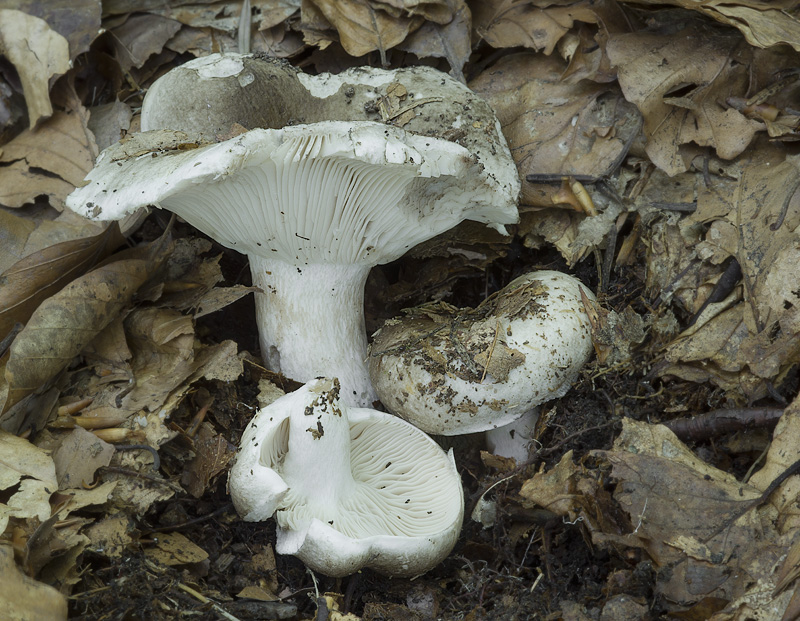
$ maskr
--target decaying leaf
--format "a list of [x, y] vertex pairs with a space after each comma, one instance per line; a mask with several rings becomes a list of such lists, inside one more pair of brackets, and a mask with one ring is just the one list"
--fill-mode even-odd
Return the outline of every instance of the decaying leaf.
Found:
[[4, 411], [39, 388], [59, 372], [107, 325], [130, 303], [137, 290], [153, 273], [166, 254], [163, 240], [157, 240], [143, 257], [114, 260], [73, 281], [56, 294], [46, 300], [34, 311], [24, 329], [16, 338], [10, 349], [10, 355], [5, 368], [6, 390]]
[[65, 73], [70, 65], [69, 46], [67, 40], [48, 26], [47, 22], [40, 18], [15, 9], [0, 9], [0, 51], [15, 67], [22, 83], [28, 108], [29, 128], [33, 129], [41, 119], [48, 117], [53, 113], [49, 95], [50, 81], [54, 77]]
[[626, 154], [632, 140], [639, 132], [641, 119], [635, 108], [624, 99], [616, 87], [584, 81], [574, 84], [562, 82], [560, 78], [566, 67], [565, 63], [555, 56], [545, 57], [531, 53], [520, 53], [504, 57], [470, 83], [470, 87], [490, 103], [496, 112], [523, 182], [521, 201], [523, 205], [553, 206], [552, 195], [527, 178], [531, 175], [560, 184], [560, 177], [578, 175], [599, 178], [614, 172]]
[[90, 432], [78, 427], [66, 433], [61, 439], [53, 455], [59, 489], [78, 488], [92, 483], [98, 468], [109, 464], [114, 453], [113, 446], [102, 440]]
[[0, 532], [4, 532], [10, 517], [36, 517], [42, 522], [51, 517], [51, 507], [49, 501], [51, 494], [57, 490], [57, 484], [55, 467], [52, 459], [47, 452], [36, 447], [26, 440], [4, 431], [0, 431], [0, 488], [5, 496], [9, 496], [0, 507]]
[[[612, 498], [604, 499], [594, 472], [574, 463], [568, 453], [552, 471], [537, 474], [523, 485], [520, 495], [527, 500], [562, 515], [572, 523], [580, 520], [596, 545], [639, 548], [645, 551], [659, 569], [656, 591], [679, 610], [708, 598], [721, 599], [721, 608], [738, 609], [746, 601], [753, 603], [756, 594], [768, 595], [769, 606], [781, 611], [788, 605], [789, 595], [773, 596], [774, 564], [781, 556], [787, 541], [793, 537], [797, 529], [776, 531], [776, 509], [756, 504], [763, 489], [777, 469], [773, 464], [770, 473], [756, 481], [759, 487], [738, 482], [734, 477], [701, 461], [665, 427], [626, 420], [612, 451], [595, 451], [594, 456], [600, 460], [598, 472], [610, 466], [615, 487]], [[620, 510], [627, 516], [627, 523], [621, 519]], [[795, 459], [789, 455], [780, 462]], [[784, 498], [793, 493], [789, 487]], [[775, 447], [776, 456], [783, 449]]]
[[207, 424], [203, 424], [194, 440], [195, 457], [188, 463], [182, 477], [182, 481], [189, 493], [198, 498], [204, 494], [211, 479], [224, 470], [235, 454], [235, 448], [222, 435], [214, 433], [213, 428]]
[[710, 34], [705, 30], [686, 28], [680, 36], [642, 32], [613, 35], [606, 46], [613, 65], [617, 66], [619, 83], [626, 98], [638, 107], [644, 118], [647, 154], [655, 165], [671, 175], [686, 171], [691, 160], [698, 152], [698, 147], [713, 147], [721, 158], [730, 159], [741, 154], [761, 126], [734, 109], [721, 104], [728, 97], [745, 93], [748, 86], [748, 68], [752, 54], [737, 34]]
[[792, 15], [790, 9], [796, 9], [796, 3], [792, 0], [781, 0], [769, 2], [757, 2], [721, 0], [712, 0], [700, 3], [690, 0], [629, 0], [641, 4], [671, 4], [699, 12], [720, 22], [738, 28], [750, 45], [765, 48], [785, 43], [800, 51], [800, 22], [796, 15]]
[[177, 532], [159, 534], [157, 540], [157, 547], [146, 549], [146, 555], [156, 562], [167, 566], [182, 565], [200, 562], [208, 558], [208, 553], [182, 534]]
[[26, 323], [33, 312], [45, 299], [61, 289], [68, 283], [124, 243], [118, 225], [114, 223], [103, 232], [93, 237], [64, 242], [46, 248], [19, 261], [0, 274], [0, 335], [6, 335], [15, 323]]
[[60, 209], [64, 207], [64, 199], [76, 186], [81, 185], [84, 178], [94, 165], [97, 147], [86, 125], [85, 111], [77, 108], [69, 111], [57, 111], [47, 120], [34, 129], [26, 130], [2, 148], [0, 155], [0, 204], [15, 208], [31, 202], [39, 195], [46, 195], [53, 206]]
[[31, 619], [45, 619], [55, 621], [66, 620], [68, 611], [67, 600], [58, 590], [51, 586], [35, 580], [24, 574], [16, 567], [13, 550], [10, 545], [1, 545], [0, 550], [0, 574], [4, 577], [0, 582], [0, 607], [2, 607], [4, 617], [9, 621], [25, 621]]

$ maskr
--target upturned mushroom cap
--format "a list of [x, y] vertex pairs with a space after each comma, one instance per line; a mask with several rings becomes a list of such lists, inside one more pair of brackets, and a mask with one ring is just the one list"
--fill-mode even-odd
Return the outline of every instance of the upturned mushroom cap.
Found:
[[446, 453], [422, 431], [394, 416], [373, 410], [347, 407], [339, 402], [337, 381], [317, 378], [258, 412], [243, 434], [240, 451], [230, 472], [229, 486], [234, 505], [244, 520], [259, 521], [275, 515], [278, 525], [277, 552], [297, 556], [312, 569], [331, 576], [345, 576], [365, 566], [387, 575], [412, 576], [425, 572], [445, 558], [456, 542], [463, 518], [463, 491], [451, 452]]
[[551, 271], [538, 271], [521, 276], [474, 309], [439, 309], [430, 306], [414, 309], [407, 318], [390, 320], [374, 335], [369, 364], [373, 385], [386, 408], [429, 433], [444, 435], [456, 435], [490, 430], [510, 424], [537, 405], [565, 394], [592, 353], [591, 326], [582, 302], [581, 289], [591, 301], [595, 297], [580, 281], [568, 275]]
[[[366, 338], [363, 323], [363, 286], [370, 267], [399, 258], [407, 249], [455, 226], [464, 219], [478, 220], [499, 229], [517, 220], [516, 199], [520, 187], [517, 172], [491, 109], [461, 84], [434, 69], [420, 67], [391, 71], [370, 69], [354, 70], [335, 76], [306, 76], [282, 62], [241, 55], [215, 55], [182, 65], [156, 81], [145, 98], [141, 121], [145, 132], [104, 150], [83, 186], [68, 196], [67, 205], [84, 216], [101, 220], [118, 219], [144, 205], [153, 204], [172, 211], [214, 239], [249, 256], [254, 285], [265, 291], [256, 298], [262, 354], [271, 368], [303, 382], [320, 375], [339, 376], [347, 403], [367, 405], [375, 399], [365, 366]], [[233, 130], [244, 132], [224, 140]]]

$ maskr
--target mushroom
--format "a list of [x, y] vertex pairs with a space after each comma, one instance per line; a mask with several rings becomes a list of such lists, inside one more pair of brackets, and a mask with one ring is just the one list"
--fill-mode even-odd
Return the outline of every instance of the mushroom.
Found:
[[430, 434], [454, 435], [488, 431], [489, 449], [524, 462], [540, 404], [566, 394], [592, 352], [591, 325], [583, 304], [581, 292], [591, 301], [594, 295], [577, 278], [554, 271], [535, 271], [518, 278], [471, 310], [429, 305], [410, 310], [406, 318], [389, 320], [373, 337], [369, 366], [372, 380], [383, 406]]
[[413, 67], [391, 71], [369, 68], [352, 69], [337, 75], [308, 76], [284, 63], [260, 56], [217, 55], [196, 59], [167, 73], [153, 84], [142, 104], [142, 128], [149, 131], [104, 150], [85, 184], [66, 199], [69, 207], [92, 219], [113, 220], [151, 203], [172, 211], [220, 243], [249, 255], [253, 284], [264, 292], [255, 295], [262, 356], [270, 368], [302, 382], [318, 376], [339, 377], [343, 388], [342, 399], [350, 405], [370, 405], [376, 397], [368, 378], [363, 307], [364, 286], [370, 267], [397, 259], [411, 247], [449, 229], [467, 218], [498, 228], [517, 220], [516, 201], [520, 185], [516, 169], [491, 109], [462, 84], [430, 67]]
[[445, 558], [457, 540], [463, 518], [463, 491], [452, 453], [445, 453], [432, 439], [411, 424], [389, 414], [370, 409], [348, 407], [339, 401], [339, 381], [319, 377], [258, 411], [244, 432], [240, 449], [229, 475], [229, 488], [236, 509], [246, 521], [263, 521], [274, 515], [278, 526], [276, 552], [298, 556], [311, 569], [333, 577], [347, 576], [366, 566], [386, 575], [412, 576], [424, 573]]

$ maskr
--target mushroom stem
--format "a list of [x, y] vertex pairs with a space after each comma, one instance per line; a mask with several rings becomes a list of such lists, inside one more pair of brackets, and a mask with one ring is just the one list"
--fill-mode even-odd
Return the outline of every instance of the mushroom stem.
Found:
[[[335, 526], [331, 521], [338, 516], [339, 507], [345, 498], [351, 494], [355, 485], [351, 470], [350, 423], [338, 405], [338, 387], [335, 380], [319, 380], [310, 391], [318, 396], [306, 407], [293, 409], [289, 417], [288, 450], [280, 469], [282, 477], [289, 487], [289, 496], [284, 504], [284, 509], [277, 514], [278, 522], [282, 528], [307, 529], [312, 516]], [[288, 510], [286, 506], [296, 506], [294, 510]]]
[[539, 406], [534, 406], [514, 422], [486, 431], [486, 441], [488, 450], [495, 455], [514, 459], [519, 464], [527, 462], [530, 457], [531, 445], [534, 439], [535, 429], [539, 416]]
[[347, 406], [370, 407], [377, 397], [371, 384], [367, 367], [367, 341], [364, 320], [364, 289], [370, 265], [308, 264], [298, 266], [254, 255], [249, 255], [253, 284], [264, 292], [256, 295], [256, 307], [262, 357], [270, 368], [298, 381], [306, 382], [316, 377], [338, 377], [341, 387], [341, 400]]

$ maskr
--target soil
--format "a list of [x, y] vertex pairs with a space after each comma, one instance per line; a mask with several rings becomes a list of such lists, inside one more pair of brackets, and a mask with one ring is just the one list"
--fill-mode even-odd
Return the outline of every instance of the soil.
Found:
[[[264, 567], [253, 562], [254, 554], [274, 546], [276, 532], [272, 523], [245, 523], [238, 518], [226, 492], [226, 476], [219, 476], [199, 500], [183, 492], [168, 502], [155, 503], [135, 528], [139, 545], [114, 563], [101, 555], [84, 554], [84, 577], [71, 601], [71, 618], [91, 620], [175, 619], [223, 619], [212, 600], [236, 619], [332, 619], [322, 594], [334, 592], [340, 613], [351, 612], [365, 620], [561, 618], [571, 601], [593, 619], [612, 597], [623, 593], [647, 611], [644, 618], [659, 618], [660, 607], [653, 591], [653, 570], [650, 562], [636, 553], [613, 554], [592, 548], [580, 523], [568, 524], [550, 513], [524, 506], [518, 494], [521, 484], [539, 469], [552, 467], [569, 450], [575, 460], [590, 459], [590, 450], [610, 448], [622, 416], [658, 421], [674, 402], [697, 402], [712, 399], [695, 385], [661, 384], [648, 378], [644, 351], [638, 364], [600, 373], [596, 364], [588, 365], [579, 381], [565, 397], [548, 405], [548, 422], [539, 435], [540, 447], [529, 464], [506, 472], [483, 464], [480, 454], [480, 437], [457, 443], [456, 454], [467, 498], [465, 524], [455, 549], [443, 563], [418, 579], [388, 579], [367, 569], [342, 580], [313, 575], [294, 557], [276, 555], [269, 579], [277, 581], [279, 602], [238, 601], [234, 596], [246, 586], [265, 582]], [[529, 250], [513, 239], [502, 257], [485, 268], [459, 277], [449, 288], [448, 303], [471, 307], [524, 271], [535, 269], [567, 269], [558, 253]], [[259, 378], [277, 378], [256, 364], [249, 364], [235, 383], [207, 382], [199, 384], [216, 397], [207, 419], [235, 446], [251, 414], [247, 404], [255, 403]], [[197, 335], [210, 342], [232, 339], [257, 356], [257, 337], [251, 296], [198, 321]], [[210, 554], [206, 562], [166, 569], [147, 560], [144, 551], [165, 531], [180, 532]], [[403, 274], [415, 273], [407, 258], [375, 269], [380, 273], [369, 282], [366, 298], [380, 301], [370, 305], [369, 325], [374, 326], [423, 299], [381, 301], [382, 291], [374, 282], [396, 284]], [[641, 281], [634, 269], [623, 269], [610, 282], [603, 300], [611, 309], [641, 304]], [[217, 246], [228, 282], [250, 283], [245, 257]], [[180, 476], [187, 449], [178, 440], [160, 448], [162, 474]], [[496, 521], [489, 528], [469, 518], [472, 508], [486, 491], [496, 505]], [[580, 264], [575, 275], [595, 289], [598, 272], [591, 258]], [[171, 419], [184, 429], [197, 409], [189, 398]], [[141, 230], [140, 237], [156, 236], [164, 223], [156, 214]], [[193, 229], [177, 224], [175, 236], [198, 235]], [[180, 586], [188, 586], [211, 601], [203, 603]]]

